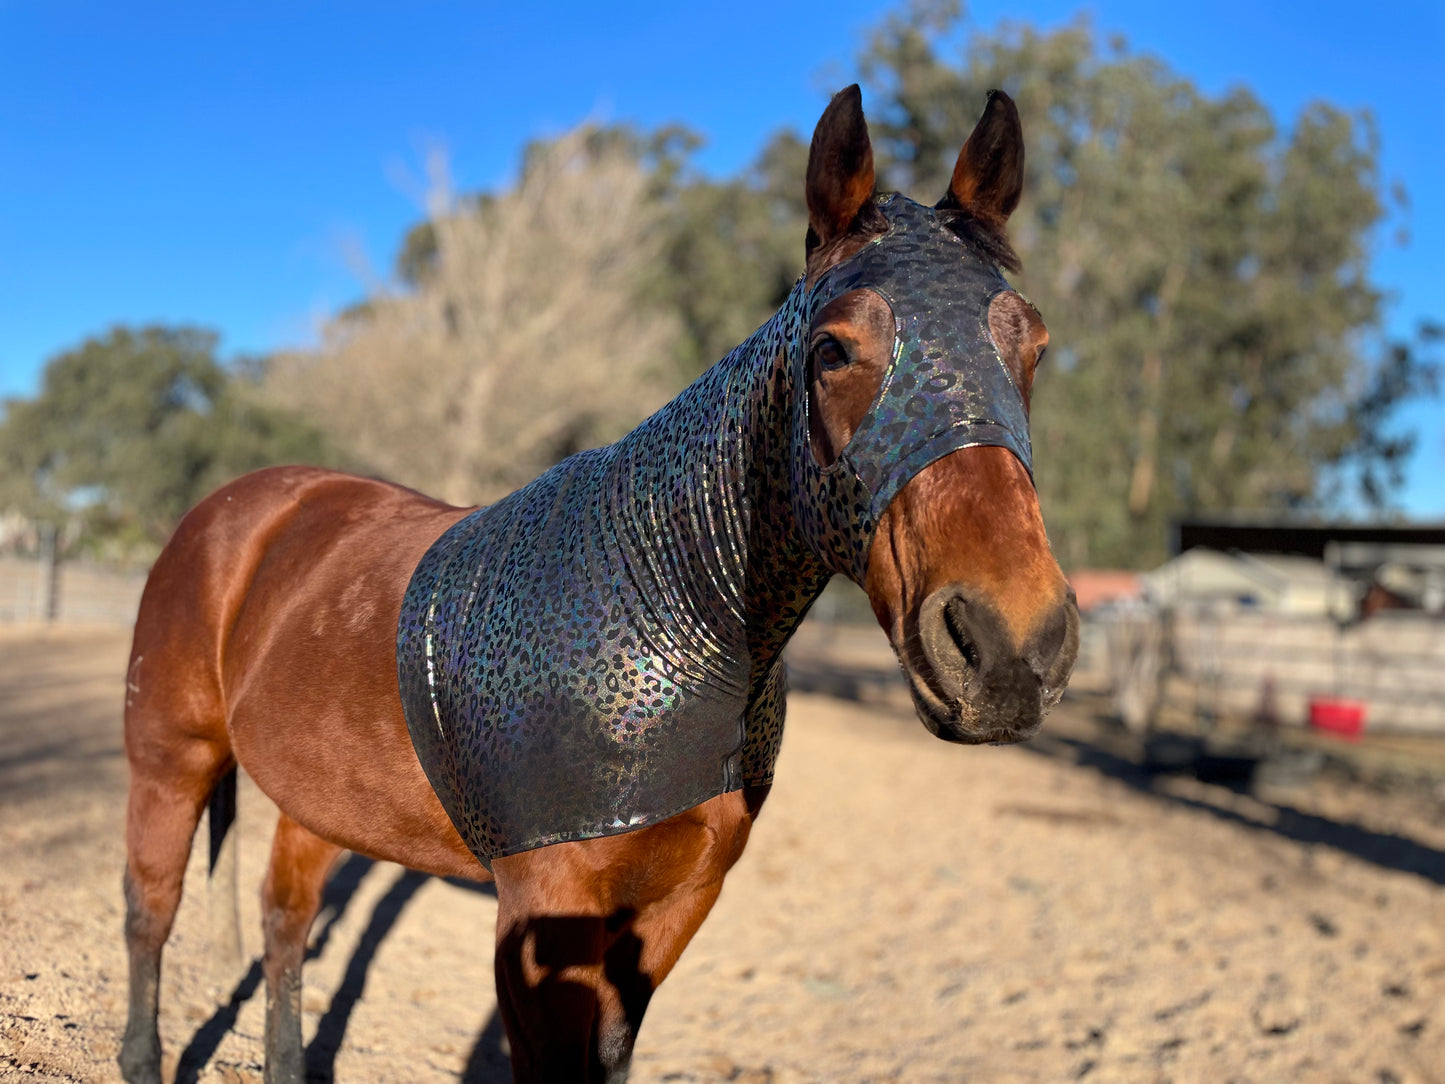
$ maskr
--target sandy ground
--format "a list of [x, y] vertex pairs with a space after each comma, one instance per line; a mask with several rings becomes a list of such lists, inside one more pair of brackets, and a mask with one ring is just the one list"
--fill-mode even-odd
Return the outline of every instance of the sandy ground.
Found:
[[[747, 853], [729, 879], [719, 905], [656, 998], [640, 1036], [635, 1082], [957, 1082], [962, 1081], [1445, 1082], [1445, 807], [1426, 787], [1382, 788], [1328, 777], [1294, 789], [1245, 795], [1180, 777], [1148, 777], [1110, 746], [1082, 706], [1065, 702], [1044, 737], [1027, 747], [967, 749], [939, 744], [890, 697], [868, 704], [795, 693], [777, 784]], [[110, 1081], [126, 1001], [119, 887], [124, 775], [119, 713], [127, 637], [111, 630], [44, 634], [0, 630], [0, 1080]], [[486, 893], [352, 857], [337, 868], [315, 933], [304, 993], [311, 1076], [352, 1081], [506, 1081], [489, 959], [496, 901]], [[162, 1021], [168, 1068], [181, 1081], [259, 1082], [262, 1020], [257, 968], [216, 986], [209, 977], [203, 868], [198, 847], [163, 972]], [[242, 868], [248, 949], [259, 948], [256, 897], [273, 813], [248, 783], [241, 792]]]

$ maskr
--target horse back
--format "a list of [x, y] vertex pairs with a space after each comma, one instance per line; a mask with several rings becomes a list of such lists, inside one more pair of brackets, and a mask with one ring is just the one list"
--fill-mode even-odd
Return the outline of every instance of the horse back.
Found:
[[481, 866], [461, 842], [421, 770], [407, 731], [396, 684], [395, 637], [401, 602], [412, 571], [431, 543], [467, 512], [390, 483], [315, 468], [281, 467], [248, 474], [211, 495], [186, 516], [152, 569], [138, 617], [132, 664], [156, 691], [144, 707], [127, 711], [127, 741], [142, 757], [160, 755], [188, 736], [228, 743], [235, 759], [288, 816], [316, 834], [350, 849], [444, 875], [483, 876]]

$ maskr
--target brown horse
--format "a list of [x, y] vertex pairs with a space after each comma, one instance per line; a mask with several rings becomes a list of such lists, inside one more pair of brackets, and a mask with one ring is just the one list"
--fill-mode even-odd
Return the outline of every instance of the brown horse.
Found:
[[[470, 513], [393, 484], [296, 466], [247, 475], [206, 499], [183, 520], [152, 570], [136, 623], [125, 714], [126, 749], [131, 769], [124, 885], [131, 1007], [119, 1062], [130, 1084], [159, 1081], [158, 990], [161, 953], [176, 911], [193, 834], [208, 800], [232, 787], [238, 764], [281, 809], [263, 892], [267, 1081], [303, 1080], [300, 997], [304, 946], [332, 863], [344, 848], [441, 876], [495, 880], [499, 906], [495, 961], [498, 997], [517, 1081], [621, 1081], [648, 1000], [709, 912], [767, 794], [767, 783], [732, 786], [680, 814], [613, 833], [496, 855], [489, 868], [464, 841], [417, 756], [398, 689], [397, 631], [407, 585], [429, 547]], [[1030, 737], [1067, 680], [1077, 645], [1077, 616], [1071, 594], [1048, 546], [1031, 477], [1018, 449], [995, 438], [951, 451], [911, 475], [877, 518], [859, 578], [911, 684], [920, 716], [931, 731], [956, 742], [1009, 741]], [[895, 358], [896, 315], [878, 291], [848, 289], [811, 315], [806, 330], [805, 444], [822, 470], [839, 459], [868, 419]], [[810, 221], [804, 289], [870, 245], [885, 229], [857, 87], [835, 96], [815, 131], [805, 186]], [[1014, 266], [1002, 227], [1019, 200], [1023, 170], [1022, 133], [1011, 101], [996, 93], [962, 151], [939, 212], [995, 264]], [[1026, 410], [1034, 369], [1048, 338], [1038, 314], [1018, 294], [1000, 288], [974, 322]], [[760, 530], [797, 533], [786, 510], [809, 498], [796, 492], [770, 504], [741, 503], [742, 517], [772, 517]], [[789, 440], [784, 432], [744, 434], [768, 455], [767, 442]], [[768, 381], [787, 359], [762, 358]]]

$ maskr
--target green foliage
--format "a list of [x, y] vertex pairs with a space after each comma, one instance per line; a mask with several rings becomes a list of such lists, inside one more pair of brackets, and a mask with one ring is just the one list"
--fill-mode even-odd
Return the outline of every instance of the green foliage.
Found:
[[739, 178], [721, 181], [691, 175], [679, 166], [661, 195], [669, 204], [666, 256], [648, 290], [650, 299], [678, 313], [685, 331], [677, 364], [685, 377], [695, 376], [744, 340], [782, 303], [802, 269], [807, 221], [803, 190], [808, 148], [792, 132], [781, 132], [767, 144], [754, 166]]
[[245, 471], [282, 462], [333, 463], [337, 458], [308, 423], [258, 401], [246, 377], [231, 372], [215, 359], [216, 335], [200, 328], [154, 326], [137, 329], [119, 327], [48, 362], [37, 398], [6, 400], [0, 432], [0, 504], [49, 523], [80, 522], [82, 544], [143, 551], [162, 543], [181, 516], [206, 493]]
[[943, 193], [958, 149], [991, 87], [1004, 88], [1018, 103], [1027, 142], [1027, 185], [1010, 230], [1026, 266], [1017, 284], [1041, 309], [1054, 342], [1039, 378], [1033, 420], [1041, 501], [1064, 564], [1148, 565], [1164, 556], [1167, 523], [1180, 514], [1217, 510], [1301, 508], [1341, 494], [1332, 484], [1351, 476], [1365, 500], [1384, 501], [1413, 442], [1388, 430], [1395, 406], [1428, 387], [1432, 370], [1409, 344], [1378, 347], [1382, 297], [1366, 276], [1371, 232], [1382, 216], [1375, 131], [1370, 117], [1315, 103], [1284, 133], [1254, 95], [1242, 87], [1210, 99], [1155, 59], [1130, 54], [1117, 42], [1102, 50], [1085, 22], [1047, 34], [1024, 27], [971, 37], [954, 61], [942, 55], [961, 27], [956, 4], [916, 4], [876, 29], [859, 63], [874, 92], [869, 116], [888, 182], [930, 201]]

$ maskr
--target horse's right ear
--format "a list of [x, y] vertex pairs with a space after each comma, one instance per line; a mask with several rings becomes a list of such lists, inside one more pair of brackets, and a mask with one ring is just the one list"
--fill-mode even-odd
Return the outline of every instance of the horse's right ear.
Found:
[[807, 254], [847, 232], [860, 210], [873, 194], [875, 180], [872, 149], [861, 105], [861, 95], [858, 85], [854, 84], [835, 95], [822, 115], [813, 135], [806, 177], [806, 199], [809, 216]]

